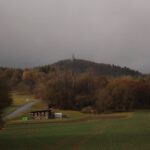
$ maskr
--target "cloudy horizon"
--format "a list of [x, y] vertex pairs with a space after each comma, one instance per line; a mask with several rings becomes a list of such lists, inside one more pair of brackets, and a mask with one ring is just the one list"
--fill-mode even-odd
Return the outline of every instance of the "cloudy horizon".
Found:
[[0, 18], [1, 22], [0, 27], [0, 66], [19, 67], [31, 67], [40, 65], [49, 64], [59, 61], [59, 60], [71, 58], [72, 54], [75, 54], [76, 58], [89, 60], [94, 62], [119, 65], [123, 67], [124, 66], [146, 73], [150, 73], [150, 40], [150, 1], [146, 0], [71, 0], [43, 0], [45, 1], [37, 0], [0, 0]]

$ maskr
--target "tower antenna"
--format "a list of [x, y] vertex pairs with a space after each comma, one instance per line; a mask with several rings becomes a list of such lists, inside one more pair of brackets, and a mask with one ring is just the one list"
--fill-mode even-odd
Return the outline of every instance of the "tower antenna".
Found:
[[74, 54], [72, 54], [72, 61], [74, 61], [76, 59]]

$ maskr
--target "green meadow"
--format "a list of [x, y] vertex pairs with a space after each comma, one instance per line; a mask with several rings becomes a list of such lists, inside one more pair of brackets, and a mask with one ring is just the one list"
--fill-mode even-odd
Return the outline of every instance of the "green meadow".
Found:
[[77, 112], [77, 117], [75, 117], [75, 112], [69, 114], [73, 115], [73, 119], [67, 118], [63, 120], [57, 121], [51, 120], [47, 122], [32, 121], [26, 122], [8, 122], [4, 129], [0, 131], [0, 149], [3, 150], [48, 150], [150, 150], [150, 111], [139, 111], [137, 112], [127, 113], [123, 113], [96, 115], [78, 115], [81, 113]]

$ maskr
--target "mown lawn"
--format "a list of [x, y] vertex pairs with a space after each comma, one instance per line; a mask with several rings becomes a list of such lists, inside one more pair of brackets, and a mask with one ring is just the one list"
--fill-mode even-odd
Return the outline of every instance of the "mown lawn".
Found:
[[150, 150], [150, 112], [142, 111], [144, 112], [129, 113], [119, 114], [96, 116], [95, 119], [91, 119], [92, 117], [71, 122], [56, 122], [50, 123], [52, 122], [46, 123], [28, 123], [8, 124], [0, 133], [0, 149], [5, 150], [10, 150], [8, 149], [15, 150]]

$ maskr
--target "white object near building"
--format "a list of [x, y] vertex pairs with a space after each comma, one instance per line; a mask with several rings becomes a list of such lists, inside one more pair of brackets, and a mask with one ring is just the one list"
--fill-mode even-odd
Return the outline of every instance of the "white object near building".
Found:
[[58, 119], [62, 119], [63, 115], [62, 113], [54, 113], [54, 118]]

